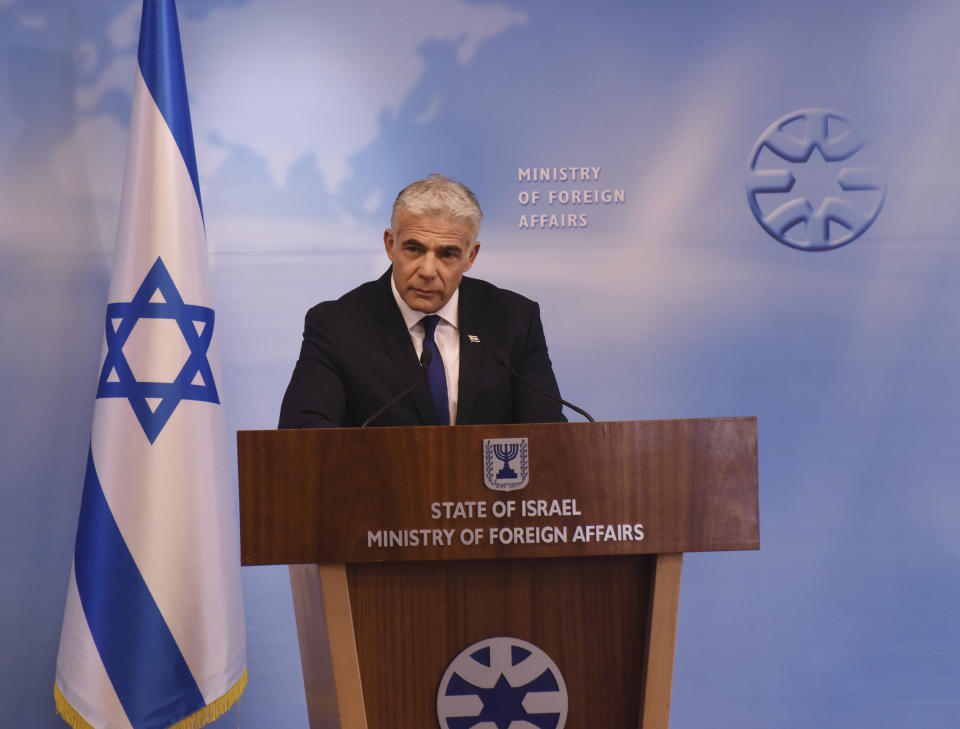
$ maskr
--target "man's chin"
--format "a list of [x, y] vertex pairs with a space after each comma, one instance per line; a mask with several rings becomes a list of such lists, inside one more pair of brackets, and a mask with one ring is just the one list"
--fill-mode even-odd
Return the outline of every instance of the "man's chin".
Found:
[[442, 304], [440, 294], [430, 295], [426, 295], [416, 294], [411, 296], [407, 303], [413, 310], [428, 314], [433, 313], [439, 309]]

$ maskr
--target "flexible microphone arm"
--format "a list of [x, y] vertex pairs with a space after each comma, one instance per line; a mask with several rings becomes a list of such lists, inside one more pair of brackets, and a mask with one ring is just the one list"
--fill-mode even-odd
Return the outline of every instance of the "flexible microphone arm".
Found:
[[584, 410], [558, 396], [543, 389], [518, 373], [512, 366], [504, 351], [496, 350], [493, 354], [494, 358], [498, 364], [505, 367], [516, 378], [522, 383], [533, 389], [543, 395], [570, 408], [583, 416], [590, 422], [595, 422], [594, 418]]
[[422, 352], [420, 359], [421, 370], [418, 376], [410, 386], [393, 399], [389, 401], [382, 407], [370, 416], [361, 424], [361, 428], [366, 427], [373, 421], [411, 392], [423, 380], [426, 375], [427, 369], [433, 357], [433, 351], [425, 347]]

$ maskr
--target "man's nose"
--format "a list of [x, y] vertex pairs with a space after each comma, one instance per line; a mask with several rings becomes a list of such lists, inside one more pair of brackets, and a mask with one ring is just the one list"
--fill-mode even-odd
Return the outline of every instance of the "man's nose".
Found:
[[435, 254], [428, 252], [422, 257], [418, 271], [421, 276], [425, 278], [433, 278], [436, 274], [437, 268], [436, 263], [437, 263]]

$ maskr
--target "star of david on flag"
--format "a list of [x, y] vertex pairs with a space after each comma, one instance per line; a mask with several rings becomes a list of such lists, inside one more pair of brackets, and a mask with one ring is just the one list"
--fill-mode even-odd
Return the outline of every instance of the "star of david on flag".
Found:
[[[220, 403], [207, 355], [213, 333], [214, 311], [207, 307], [185, 304], [161, 258], [158, 258], [130, 302], [112, 303], [107, 306], [106, 325], [107, 354], [101, 371], [97, 397], [120, 397], [128, 400], [151, 443], [155, 440], [181, 400], [190, 400]], [[167, 319], [175, 321], [189, 349], [189, 356], [173, 382], [138, 381], [127, 360], [123, 349], [134, 328], [142, 319]]]
[[57, 663], [54, 696], [57, 711], [73, 729], [198, 729], [223, 714], [240, 698], [247, 681], [236, 493], [222, 408], [215, 314], [209, 291], [209, 265], [175, 4], [173, 0], [144, 0], [127, 156], [114, 261], [106, 309], [102, 365], [96, 391], [92, 431]]

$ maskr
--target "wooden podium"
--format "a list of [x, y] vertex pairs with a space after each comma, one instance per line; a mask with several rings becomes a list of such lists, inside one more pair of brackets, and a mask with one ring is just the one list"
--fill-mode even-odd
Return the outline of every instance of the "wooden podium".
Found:
[[[758, 549], [759, 537], [756, 418], [690, 420], [238, 432], [242, 557], [243, 565], [290, 564], [311, 728], [436, 729], [438, 689], [448, 665], [469, 645], [503, 635], [535, 645], [548, 655], [562, 675], [567, 694], [566, 727], [668, 729], [682, 551]], [[498, 450], [485, 446], [484, 439], [527, 439]], [[504, 482], [513, 485], [527, 476], [525, 487], [501, 492]]]

